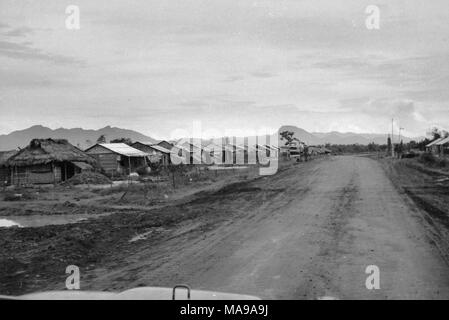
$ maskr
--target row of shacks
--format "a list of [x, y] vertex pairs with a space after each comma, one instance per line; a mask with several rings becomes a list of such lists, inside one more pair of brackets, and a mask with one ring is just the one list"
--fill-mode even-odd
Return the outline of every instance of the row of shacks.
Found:
[[426, 147], [427, 152], [437, 155], [439, 155], [443, 156], [449, 154], [449, 137], [443, 137], [436, 139], [428, 144]]
[[193, 139], [189, 141], [177, 142], [176, 146], [172, 147], [171, 153], [172, 157], [183, 159], [186, 163], [195, 164], [201, 164], [230, 165], [234, 166], [243, 165], [262, 164], [271, 159], [278, 159], [282, 152], [281, 148], [275, 145], [260, 142], [256, 140], [251, 143], [246, 139], [238, 139], [223, 138], [222, 140], [204, 141], [200, 142]]
[[[17, 151], [0, 152], [0, 181], [3, 185], [8, 184], [18, 185], [41, 184], [54, 184], [65, 181], [78, 173], [85, 171], [100, 170], [110, 176], [123, 176], [154, 163], [167, 167], [171, 162], [174, 145], [164, 140], [158, 143], [135, 142], [131, 146], [123, 143], [104, 143], [96, 144], [84, 151], [74, 146], [64, 139], [48, 139], [33, 139], [28, 146]], [[246, 147], [230, 143], [223, 144], [219, 146], [204, 146], [186, 141], [176, 145], [176, 154], [181, 157], [187, 154], [187, 163], [194, 164], [204, 164], [205, 158], [215, 152], [215, 156], [218, 149], [223, 164], [249, 163], [249, 159], [253, 156], [257, 160], [258, 152], [262, 151], [268, 157], [278, 156], [280, 149], [274, 146], [257, 144], [250, 147]]]
[[126, 175], [142, 167], [146, 167], [151, 163], [158, 162], [164, 165], [168, 164], [170, 151], [162, 146], [169, 144], [165, 141], [153, 145], [149, 144], [136, 145], [136, 148], [123, 143], [113, 143], [97, 144], [84, 151], [74, 146], [64, 139], [33, 139], [27, 147], [19, 150], [0, 152], [0, 182], [4, 185], [55, 184], [69, 179], [78, 173], [85, 171], [101, 170], [111, 176], [119, 176]]
[[[168, 166], [176, 156], [180, 159], [185, 158], [181, 163], [207, 165], [212, 157], [215, 164], [243, 165], [260, 163], [269, 158], [273, 159], [290, 154], [293, 146], [278, 146], [256, 142], [250, 145], [244, 143], [240, 144], [228, 140], [221, 143], [196, 143], [191, 140], [183, 141], [173, 144], [164, 140], [157, 143], [147, 142], [136, 142], [131, 145], [120, 143], [102, 143], [96, 144], [83, 151], [63, 139], [52, 139], [33, 139], [28, 146], [17, 151], [0, 152], [0, 183], [5, 184], [23, 185], [32, 184], [54, 184], [65, 181], [78, 173], [85, 171], [100, 170], [111, 177], [124, 176], [153, 164]], [[322, 153], [322, 149], [309, 147], [309, 152]], [[261, 159], [262, 155], [266, 159]]]

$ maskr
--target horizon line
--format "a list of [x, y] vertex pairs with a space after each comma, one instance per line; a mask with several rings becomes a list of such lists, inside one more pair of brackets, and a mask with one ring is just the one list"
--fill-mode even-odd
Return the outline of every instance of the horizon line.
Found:
[[[54, 128], [53, 127], [40, 124], [35, 124], [25, 128], [19, 129], [14, 130], [7, 133], [0, 133], [0, 136], [6, 136], [16, 132], [24, 131], [34, 127], [40, 127], [52, 130], [53, 131], [61, 129], [65, 130], [69, 130], [80, 129], [86, 131], [90, 130], [97, 131], [108, 128], [133, 131], [139, 134], [141, 134], [153, 139], [158, 140], [166, 140], [171, 138], [161, 138], [157, 135], [143, 133], [134, 129], [127, 128], [114, 126], [110, 125], [101, 126], [96, 129], [94, 128], [72, 127], [62, 127], [62, 126]], [[311, 134], [328, 134], [335, 133], [344, 134], [367, 135], [380, 135], [391, 136], [391, 132], [385, 132], [381, 133], [377, 132], [365, 132], [343, 131], [334, 130], [330, 131], [309, 131], [301, 127], [294, 125], [288, 124], [290, 125], [283, 125], [279, 127], [278, 131], [284, 127], [295, 127], [304, 131]], [[404, 136], [402, 137], [410, 139], [417, 138], [426, 138], [428, 134], [424, 133], [426, 134], [415, 136]], [[198, 138], [193, 136], [189, 138]], [[215, 137], [209, 137], [206, 139], [213, 138]], [[240, 135], [232, 135], [237, 137]], [[153, 137], [158, 136], [158, 138]]]

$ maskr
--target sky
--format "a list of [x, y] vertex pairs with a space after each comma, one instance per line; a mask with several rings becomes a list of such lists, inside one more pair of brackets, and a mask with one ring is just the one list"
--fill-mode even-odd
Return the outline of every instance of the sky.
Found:
[[[109, 125], [135, 130], [157, 138], [168, 138], [178, 129], [190, 130], [192, 123], [201, 123], [202, 130], [246, 134], [265, 128], [276, 130], [283, 125], [295, 125], [312, 132], [328, 132], [391, 133], [391, 119], [394, 118], [394, 131], [404, 128], [403, 135], [422, 136], [433, 126], [449, 128], [449, 3], [445, 0], [420, 1], [414, 0], [373, 1], [357, 0], [167, 0], [117, 1], [113, 0], [27, 1], [0, 0], [0, 135], [38, 124], [50, 127], [97, 129]], [[79, 7], [80, 30], [66, 29], [66, 7], [73, 4]], [[369, 29], [366, 25], [368, 5], [379, 7], [379, 29]]]

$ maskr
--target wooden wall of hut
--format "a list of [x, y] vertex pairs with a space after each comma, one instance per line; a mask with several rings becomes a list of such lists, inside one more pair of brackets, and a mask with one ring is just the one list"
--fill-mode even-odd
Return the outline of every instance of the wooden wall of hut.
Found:
[[52, 184], [62, 182], [61, 166], [50, 163], [48, 164], [37, 165], [18, 167], [12, 167], [11, 173], [11, 177], [12, 184], [17, 185], [40, 184]]

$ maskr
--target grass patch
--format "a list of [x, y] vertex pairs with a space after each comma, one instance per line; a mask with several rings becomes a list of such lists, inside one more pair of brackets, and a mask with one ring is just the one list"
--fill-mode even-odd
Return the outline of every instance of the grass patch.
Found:
[[447, 159], [443, 158], [435, 157], [433, 154], [425, 153], [419, 156], [418, 160], [419, 162], [430, 167], [439, 168], [448, 168], [449, 166], [449, 162]]
[[37, 195], [36, 192], [33, 192], [29, 190], [23, 189], [16, 189], [14, 190], [9, 190], [4, 192], [3, 195], [3, 200], [6, 201], [16, 201], [29, 200], [33, 200], [37, 199]]

